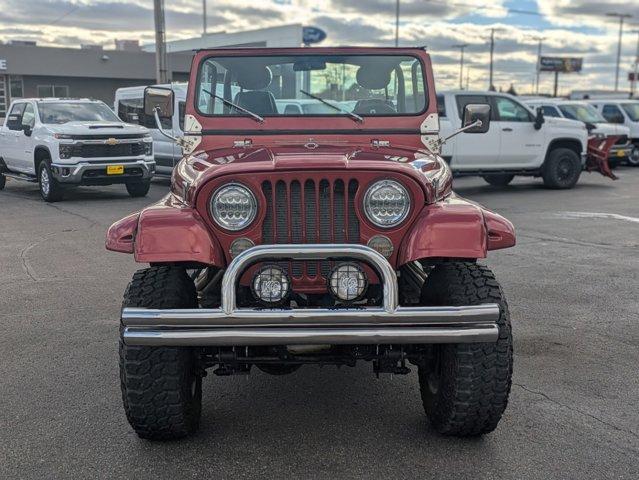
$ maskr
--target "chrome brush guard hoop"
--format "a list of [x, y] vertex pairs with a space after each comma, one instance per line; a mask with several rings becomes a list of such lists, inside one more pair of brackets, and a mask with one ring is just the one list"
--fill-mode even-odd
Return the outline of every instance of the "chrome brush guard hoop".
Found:
[[[499, 333], [497, 323], [500, 313], [498, 304], [433, 307], [402, 307], [398, 305], [398, 286], [396, 273], [390, 264], [381, 254], [366, 246], [346, 244], [283, 244], [252, 247], [236, 257], [230, 264], [223, 277], [221, 289], [221, 307], [216, 309], [166, 309], [124, 308], [122, 312], [123, 338], [128, 345], [171, 346], [230, 346], [308, 344], [409, 344], [495, 342]], [[347, 259], [365, 262], [376, 270], [383, 284], [383, 303], [381, 307], [352, 308], [237, 309], [236, 290], [239, 278], [250, 265], [263, 260], [283, 260], [330, 260]]]

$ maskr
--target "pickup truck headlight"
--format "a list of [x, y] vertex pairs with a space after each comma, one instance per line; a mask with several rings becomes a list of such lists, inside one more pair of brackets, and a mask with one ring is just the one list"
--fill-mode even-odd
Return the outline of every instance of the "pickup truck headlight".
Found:
[[389, 228], [399, 225], [408, 215], [410, 208], [410, 198], [408, 192], [404, 186], [398, 182], [393, 180], [381, 180], [371, 185], [366, 192], [364, 199], [364, 210], [368, 219], [378, 227]]
[[144, 151], [144, 155], [149, 156], [153, 154], [153, 141], [152, 137], [148, 136], [143, 138]]
[[221, 227], [227, 230], [234, 231], [242, 230], [252, 223], [256, 216], [257, 212], [257, 202], [255, 197], [249, 189], [238, 183], [232, 183], [219, 188], [213, 195], [210, 202], [210, 214], [214, 221]]

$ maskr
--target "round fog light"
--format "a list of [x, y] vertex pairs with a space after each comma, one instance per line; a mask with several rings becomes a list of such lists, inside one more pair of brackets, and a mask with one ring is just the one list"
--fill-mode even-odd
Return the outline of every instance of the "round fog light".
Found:
[[368, 242], [367, 246], [378, 252], [386, 258], [388, 258], [392, 255], [393, 251], [393, 245], [391, 241], [388, 237], [381, 235], [376, 235], [371, 238]]
[[356, 263], [341, 263], [334, 268], [329, 277], [329, 287], [332, 294], [341, 301], [354, 301], [361, 297], [364, 293], [367, 287], [368, 282], [364, 272]]
[[266, 265], [259, 269], [255, 275], [252, 282], [252, 289], [254, 296], [263, 302], [270, 304], [274, 304], [280, 302], [286, 298], [289, 292], [290, 286], [290, 281], [285, 271], [277, 265]]
[[234, 258], [246, 250], [253, 247], [254, 243], [250, 239], [241, 237], [233, 241], [230, 247], [229, 252], [232, 258]]

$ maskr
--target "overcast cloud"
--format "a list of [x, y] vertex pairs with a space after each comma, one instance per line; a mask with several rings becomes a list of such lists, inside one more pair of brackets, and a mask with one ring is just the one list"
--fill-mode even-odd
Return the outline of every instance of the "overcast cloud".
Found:
[[[489, 28], [497, 28], [495, 55], [495, 84], [506, 89], [512, 81], [519, 91], [529, 90], [534, 76], [537, 48], [536, 36], [544, 36], [544, 53], [550, 55], [584, 56], [584, 73], [563, 76], [561, 84], [564, 91], [574, 88], [611, 88], [615, 65], [618, 24], [604, 13], [611, 12], [633, 13], [639, 25], [639, 0], [542, 0], [519, 2], [511, 0], [401, 0], [400, 45], [426, 45], [432, 55], [439, 89], [454, 87], [459, 83], [459, 52], [451, 45], [469, 43], [466, 56], [471, 88], [487, 88]], [[111, 49], [114, 39], [133, 38], [145, 43], [153, 42], [152, 0], [3, 0], [0, 12], [0, 40], [20, 39], [37, 41], [41, 45], [78, 47], [80, 43], [97, 43]], [[395, 0], [227, 0], [209, 0], [208, 31], [238, 31], [294, 23], [319, 26], [329, 33], [325, 45], [393, 45], [395, 30]], [[168, 40], [201, 35], [201, 0], [166, 0]], [[630, 25], [625, 34], [621, 73], [622, 87], [633, 60], [637, 36]], [[549, 90], [552, 82], [551, 74], [542, 75], [542, 89]], [[508, 8], [538, 12], [542, 15], [509, 14]]]

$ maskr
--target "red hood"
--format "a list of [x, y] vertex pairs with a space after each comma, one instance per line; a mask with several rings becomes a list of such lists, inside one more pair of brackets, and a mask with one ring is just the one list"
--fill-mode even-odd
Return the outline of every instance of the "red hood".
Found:
[[187, 190], [186, 200], [193, 200], [197, 192], [208, 180], [222, 176], [255, 172], [295, 170], [361, 170], [392, 171], [412, 177], [421, 185], [427, 199], [434, 199], [433, 185], [425, 173], [440, 170], [442, 160], [427, 151], [401, 147], [376, 147], [351, 145], [318, 145], [254, 146], [246, 148], [227, 148], [196, 152], [179, 163], [175, 170], [172, 185], [173, 191], [181, 195]]

